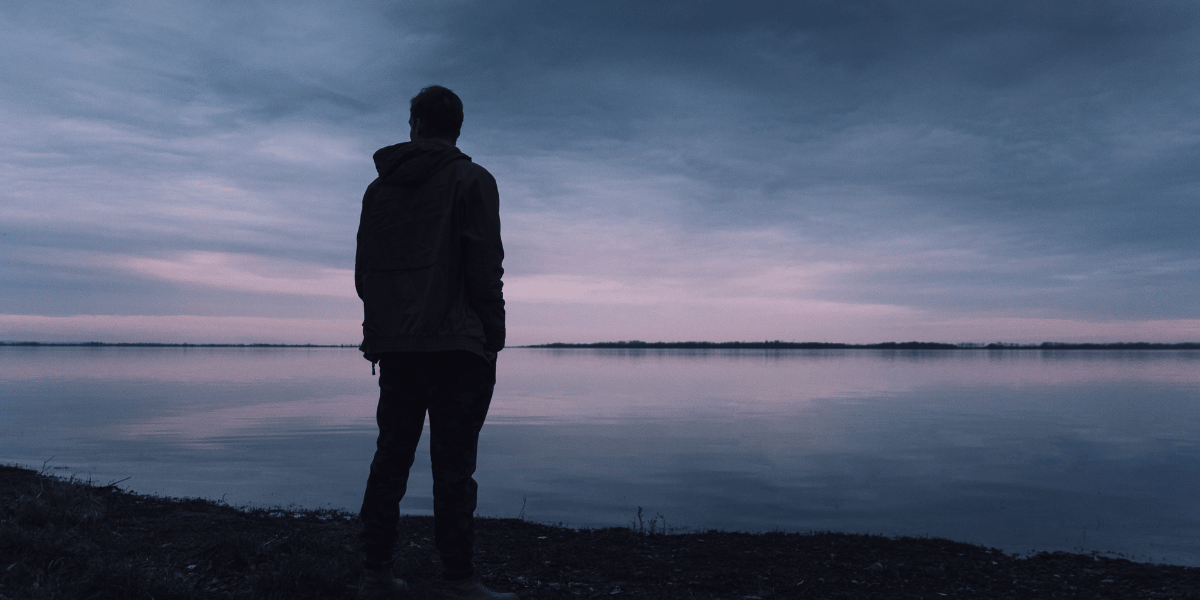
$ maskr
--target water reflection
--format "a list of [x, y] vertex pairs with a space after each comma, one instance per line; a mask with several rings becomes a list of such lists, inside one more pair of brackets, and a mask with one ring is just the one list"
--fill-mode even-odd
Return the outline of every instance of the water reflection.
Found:
[[[633, 519], [638, 505], [667, 517], [668, 525], [741, 529], [831, 530], [941, 536], [1019, 551], [1059, 549], [1113, 551], [1186, 564], [1200, 564], [1200, 518], [1194, 509], [1200, 469], [1200, 351], [723, 351], [510, 349], [505, 351], [491, 417], [481, 440], [479, 514], [515, 517], [524, 505], [527, 518], [578, 525], [623, 525]], [[357, 507], [372, 447], [375, 380], [356, 351], [347, 349], [0, 348], [0, 461], [38, 466], [47, 458], [104, 481], [133, 476], [127, 484], [137, 491], [216, 498], [238, 503]], [[414, 468], [406, 511], [430, 513], [427, 453]]]

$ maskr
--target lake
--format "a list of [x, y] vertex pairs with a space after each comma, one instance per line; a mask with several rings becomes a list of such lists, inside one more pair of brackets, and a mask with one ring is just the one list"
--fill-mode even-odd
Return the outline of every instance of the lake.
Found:
[[[1036, 550], [1117, 553], [1134, 559], [1200, 565], [1200, 351], [874, 350], [615, 350], [512, 348], [501, 353], [495, 399], [480, 441], [478, 514], [580, 526], [627, 526], [642, 513], [673, 529], [816, 530], [944, 537], [1024, 553]], [[135, 492], [223, 499], [230, 504], [329, 507], [357, 511], [373, 449], [376, 379], [357, 350], [332, 348], [0, 347], [0, 461], [120, 485]], [[401, 510], [411, 514], [432, 514], [426, 435]]]

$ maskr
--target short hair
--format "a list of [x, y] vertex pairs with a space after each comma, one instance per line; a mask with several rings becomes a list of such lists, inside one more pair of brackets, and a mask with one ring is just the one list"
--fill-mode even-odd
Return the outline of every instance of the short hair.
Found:
[[419, 134], [424, 137], [450, 137], [455, 138], [459, 136], [463, 119], [463, 106], [459, 97], [449, 89], [439, 85], [431, 85], [424, 88], [410, 100], [410, 116], [421, 120]]

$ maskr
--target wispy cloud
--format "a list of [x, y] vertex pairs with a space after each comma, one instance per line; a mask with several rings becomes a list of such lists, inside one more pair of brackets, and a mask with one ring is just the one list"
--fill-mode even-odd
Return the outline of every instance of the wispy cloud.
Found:
[[0, 314], [35, 316], [106, 315], [276, 317], [354, 321], [360, 313], [349, 279], [361, 192], [374, 175], [371, 152], [406, 137], [407, 99], [423, 85], [439, 82], [459, 91], [468, 108], [460, 147], [495, 174], [501, 189], [512, 334], [517, 343], [587, 338], [800, 339], [1092, 339], [1101, 331], [1125, 339], [1179, 340], [1199, 312], [1200, 142], [1200, 13], [1192, 2], [1012, 2], [994, 6], [926, 0], [752, 5], [720, 2], [484, 3], [337, 6], [319, 3], [261, 3], [220, 8], [203, 4], [9, 4], [0, 9], [0, 135]]
[[190, 252], [172, 259], [157, 259], [138, 257], [120, 259], [112, 265], [119, 269], [126, 269], [143, 276], [178, 282], [225, 289], [249, 291], [264, 293], [355, 298], [353, 269], [332, 269], [311, 264], [266, 257], [207, 252]]

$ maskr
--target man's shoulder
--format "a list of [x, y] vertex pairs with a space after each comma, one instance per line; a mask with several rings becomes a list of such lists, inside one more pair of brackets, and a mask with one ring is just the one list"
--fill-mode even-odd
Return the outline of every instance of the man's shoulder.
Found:
[[461, 173], [465, 175], [470, 175], [493, 178], [489, 171], [484, 167], [468, 157], [468, 160], [460, 160], [453, 163], [454, 167]]
[[495, 179], [489, 171], [484, 167], [470, 160], [457, 160], [449, 166], [453, 173], [453, 178], [462, 182], [478, 181], [493, 186], [497, 185]]

